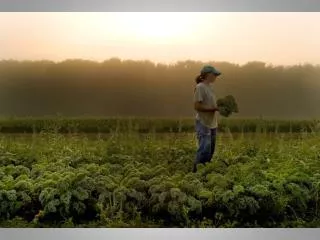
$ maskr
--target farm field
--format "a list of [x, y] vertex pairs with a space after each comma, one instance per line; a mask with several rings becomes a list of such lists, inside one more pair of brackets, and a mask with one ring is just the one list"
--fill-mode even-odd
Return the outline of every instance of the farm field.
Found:
[[[61, 131], [61, 122], [47, 120], [45, 125], [36, 124], [33, 118], [29, 122], [20, 120], [2, 121], [0, 137], [0, 227], [7, 227], [320, 227], [320, 205], [319, 195], [320, 187], [320, 136], [313, 121], [295, 122], [285, 125], [284, 122], [265, 121], [263, 126], [258, 120], [231, 120], [222, 123], [222, 128], [219, 134], [217, 150], [214, 160], [205, 166], [199, 166], [198, 174], [191, 173], [193, 160], [197, 146], [191, 120], [164, 122], [158, 121], [140, 124], [146, 130], [142, 131], [134, 121], [115, 120], [118, 124], [105, 123], [100, 125], [73, 120], [76, 124], [72, 131]], [[107, 126], [104, 131], [98, 131], [89, 126]], [[76, 126], [86, 126], [87, 131], [77, 131]], [[21, 131], [28, 127], [44, 131]], [[8, 125], [20, 131], [8, 131]]]
[[[114, 117], [106, 118], [93, 117], [81, 118], [66, 118], [57, 116], [55, 117], [49, 117], [35, 118], [31, 117], [19, 118], [12, 117], [0, 118], [0, 133], [35, 133], [46, 132], [67, 133], [117, 133], [121, 132], [150, 133], [189, 132], [194, 132], [194, 118], [149, 118], [118, 118]], [[247, 119], [221, 118], [219, 122], [219, 132], [246, 133], [258, 132], [279, 133], [290, 133], [313, 132], [320, 131], [320, 120], [287, 120], [257, 119]]]

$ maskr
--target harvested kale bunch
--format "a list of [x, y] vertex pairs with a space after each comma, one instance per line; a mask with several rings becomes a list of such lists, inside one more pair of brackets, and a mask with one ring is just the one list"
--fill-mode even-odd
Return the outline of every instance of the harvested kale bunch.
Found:
[[230, 95], [227, 96], [223, 98], [218, 100], [217, 103], [219, 110], [220, 115], [225, 116], [223, 117], [228, 117], [233, 113], [237, 113], [239, 112], [237, 104], [234, 97]]

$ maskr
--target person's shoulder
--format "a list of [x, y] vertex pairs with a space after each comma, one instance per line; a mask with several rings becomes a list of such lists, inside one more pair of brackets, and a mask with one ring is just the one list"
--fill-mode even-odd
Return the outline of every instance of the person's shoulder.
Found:
[[204, 87], [204, 83], [201, 82], [197, 84], [195, 88], [198, 89], [203, 88]]

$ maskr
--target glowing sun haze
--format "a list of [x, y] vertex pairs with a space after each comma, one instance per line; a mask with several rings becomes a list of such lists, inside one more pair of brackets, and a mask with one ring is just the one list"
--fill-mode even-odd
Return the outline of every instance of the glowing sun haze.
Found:
[[47, 59], [59, 61], [69, 58], [80, 58], [101, 61], [114, 57], [137, 60], [144, 59], [166, 63], [189, 59], [205, 61], [226, 61], [243, 64], [249, 61], [263, 61], [269, 63], [286, 65], [304, 63], [320, 64], [320, 29], [318, 25], [320, 21], [320, 13], [124, 13], [6, 13], [2, 12], [0, 16], [0, 59], [34, 60]]

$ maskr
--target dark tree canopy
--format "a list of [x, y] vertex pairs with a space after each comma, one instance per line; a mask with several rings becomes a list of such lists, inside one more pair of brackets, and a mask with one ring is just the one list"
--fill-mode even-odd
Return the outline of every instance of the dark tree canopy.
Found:
[[[136, 61], [128, 60], [124, 61], [114, 58], [100, 63], [83, 60], [69, 60], [57, 63], [49, 61], [0, 61], [0, 115], [33, 116], [54, 115], [58, 113], [67, 116], [122, 116], [167, 117], [193, 117], [192, 101], [195, 78], [204, 63], [192, 61], [178, 62], [172, 65], [156, 64], [149, 61]], [[223, 74], [215, 86], [216, 92], [219, 98], [229, 95], [234, 96], [239, 106], [239, 117], [255, 117], [259, 116], [281, 118], [313, 118], [320, 116], [320, 66], [308, 65], [300, 65], [287, 67], [281, 66], [270, 66], [260, 62], [251, 62], [241, 66], [225, 62], [212, 62]]]

